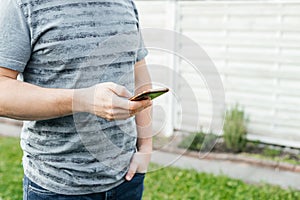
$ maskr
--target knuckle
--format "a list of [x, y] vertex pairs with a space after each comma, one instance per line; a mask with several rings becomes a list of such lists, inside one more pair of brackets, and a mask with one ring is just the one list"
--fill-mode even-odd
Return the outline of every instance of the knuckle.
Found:
[[133, 112], [134, 111], [138, 108], [137, 107], [136, 105], [138, 104], [133, 103], [129, 105], [129, 111]]
[[131, 109], [130, 107], [129, 112], [131, 115], [135, 113], [136, 111], [136, 109], [132, 108]]
[[115, 115], [114, 114], [114, 113], [113, 109], [109, 109], [108, 111], [108, 115], [111, 116]]
[[107, 112], [106, 117], [109, 121], [110, 120], [114, 119], [114, 113], [112, 109], [109, 109]]
[[129, 173], [132, 177], [133, 176], [135, 172], [134, 171], [130, 171]]
[[134, 107], [132, 106], [130, 106], [128, 110], [130, 111], [134, 111]]
[[111, 102], [107, 105], [107, 109], [108, 108], [111, 113], [114, 107], [115, 107], [113, 103]]
[[108, 120], [113, 120], [114, 119], [113, 116], [109, 115], [107, 115], [106, 118]]
[[126, 91], [127, 93], [127, 88], [125, 86], [121, 86], [121, 91], [125, 93]]
[[115, 87], [115, 83], [111, 82], [108, 82], [106, 83], [109, 88], [114, 88]]
[[103, 107], [107, 110], [107, 113], [109, 113], [112, 108], [112, 105], [111, 104], [107, 104]]
[[123, 86], [118, 86], [117, 90], [120, 96], [121, 95], [125, 95], [127, 93], [127, 89]]
[[116, 107], [117, 106], [113, 103], [112, 102], [109, 106], [109, 109], [115, 109]]

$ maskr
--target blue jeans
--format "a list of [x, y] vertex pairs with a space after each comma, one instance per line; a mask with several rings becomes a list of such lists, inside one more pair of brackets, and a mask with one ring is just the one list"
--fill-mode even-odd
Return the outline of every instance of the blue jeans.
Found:
[[83, 195], [63, 195], [54, 193], [43, 188], [33, 182], [24, 175], [23, 188], [23, 200], [141, 200], [144, 188], [144, 185], [143, 185], [145, 174], [136, 173], [131, 181], [126, 181], [117, 187], [105, 192], [91, 194]]

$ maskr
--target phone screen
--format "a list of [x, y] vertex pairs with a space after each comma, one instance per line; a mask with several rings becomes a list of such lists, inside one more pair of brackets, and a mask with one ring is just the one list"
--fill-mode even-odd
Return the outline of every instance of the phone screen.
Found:
[[165, 93], [169, 91], [169, 89], [167, 88], [163, 88], [161, 89], [157, 89], [153, 90], [145, 91], [130, 98], [129, 100], [134, 101], [138, 101], [145, 100], [150, 98], [152, 100]]

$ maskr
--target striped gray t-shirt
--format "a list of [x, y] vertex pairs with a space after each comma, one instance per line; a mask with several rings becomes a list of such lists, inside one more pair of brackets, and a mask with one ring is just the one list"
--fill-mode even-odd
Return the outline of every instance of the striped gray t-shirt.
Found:
[[[114, 82], [124, 86], [134, 93], [134, 64], [145, 57], [147, 53], [140, 36], [138, 15], [134, 2], [129, 0], [8, 0], [0, 2], [0, 66], [21, 72], [25, 82], [48, 88], [82, 88], [105, 82]], [[48, 120], [24, 122], [21, 137], [21, 145], [24, 152], [23, 161], [24, 171], [26, 176], [41, 186], [51, 191], [62, 194], [85, 194], [105, 191], [114, 187], [124, 181], [124, 177], [129, 166], [130, 160], [135, 150], [137, 133], [134, 118], [116, 121], [108, 121], [87, 113], [79, 113], [74, 115]]]

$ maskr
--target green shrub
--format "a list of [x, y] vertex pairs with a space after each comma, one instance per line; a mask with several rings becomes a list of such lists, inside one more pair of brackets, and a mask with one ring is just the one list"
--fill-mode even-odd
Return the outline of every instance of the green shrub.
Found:
[[212, 150], [217, 141], [218, 137], [218, 136], [212, 133], [208, 134], [206, 134], [205, 138], [202, 144], [201, 151], [203, 152], [207, 152]]
[[183, 139], [179, 145], [180, 148], [183, 148], [195, 151], [207, 151], [211, 150], [211, 149], [215, 143], [218, 137], [218, 136], [215, 135], [211, 133], [209, 134], [205, 134], [204, 132], [200, 131], [201, 132], [193, 133], [192, 133]]
[[223, 135], [226, 147], [234, 152], [241, 152], [246, 146], [247, 142], [246, 135], [247, 137], [246, 122], [244, 111], [240, 109], [238, 105], [234, 107], [226, 113], [225, 121], [223, 131], [224, 131], [224, 135]]

